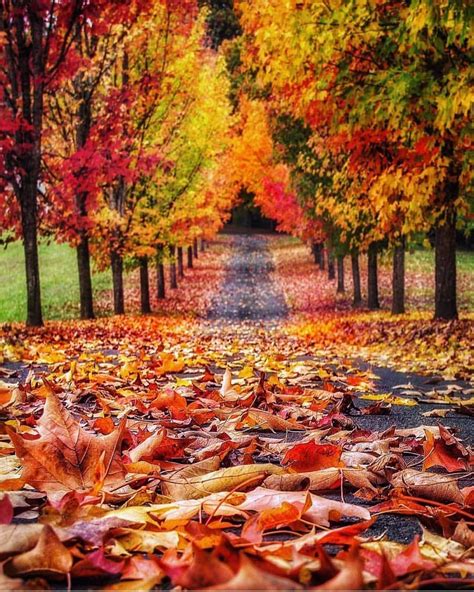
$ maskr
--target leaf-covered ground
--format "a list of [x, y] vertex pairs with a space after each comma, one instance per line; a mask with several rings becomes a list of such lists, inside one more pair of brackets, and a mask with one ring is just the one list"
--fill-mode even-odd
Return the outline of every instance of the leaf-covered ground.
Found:
[[[64, 587], [114, 590], [189, 589], [396, 589], [471, 588], [474, 571], [471, 460], [472, 385], [468, 382], [472, 361], [472, 319], [445, 326], [409, 316], [396, 325], [384, 314], [350, 313], [342, 301], [336, 316], [332, 286], [311, 267], [306, 251], [277, 238], [236, 236], [201, 256], [178, 292], [172, 294], [159, 315], [143, 318], [132, 316], [87, 322], [49, 323], [44, 329], [26, 332], [22, 326], [4, 327], [1, 339], [0, 438], [0, 558], [0, 590]], [[414, 331], [419, 331], [419, 343], [409, 344]]]

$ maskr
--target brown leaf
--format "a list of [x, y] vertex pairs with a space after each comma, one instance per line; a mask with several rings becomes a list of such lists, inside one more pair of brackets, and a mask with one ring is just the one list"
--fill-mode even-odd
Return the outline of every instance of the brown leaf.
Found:
[[31, 549], [36, 545], [43, 528], [41, 524], [12, 524], [8, 525], [0, 525], [0, 560], [8, 557], [13, 554], [22, 553]]
[[295, 422], [286, 420], [272, 413], [257, 409], [251, 409], [245, 413], [241, 420], [237, 425], [237, 429], [241, 429], [251, 427], [258, 427], [264, 430], [276, 431], [299, 430], [304, 430], [305, 427]]
[[267, 478], [264, 482], [264, 486], [273, 489], [284, 491], [299, 491], [303, 490], [320, 491], [331, 489], [340, 484], [340, 479], [343, 478], [356, 488], [366, 488], [375, 491], [374, 483], [383, 481], [371, 472], [365, 469], [341, 468], [331, 467], [325, 469], [295, 474], [273, 475]]
[[230, 467], [198, 475], [194, 474], [189, 466], [189, 471], [183, 471], [170, 477], [168, 481], [162, 483], [162, 492], [176, 500], [193, 499], [198, 499], [213, 493], [224, 491], [230, 491], [245, 485], [248, 483], [253, 485], [264, 480], [267, 475], [283, 473], [286, 471], [275, 465], [269, 464], [256, 464]]
[[5, 572], [8, 576], [29, 575], [42, 575], [52, 577], [62, 577], [69, 573], [72, 567], [73, 561], [73, 557], [67, 548], [63, 545], [54, 531], [49, 525], [45, 525], [34, 548], [18, 555], [7, 561], [4, 566]]
[[442, 502], [455, 502], [463, 505], [464, 500], [463, 496], [458, 486], [456, 479], [447, 475], [442, 475], [425, 472], [417, 471], [413, 469], [406, 469], [395, 474], [392, 479], [392, 484], [394, 487], [404, 489], [410, 494], [415, 496]]
[[47, 397], [44, 412], [38, 423], [39, 438], [33, 440], [24, 438], [8, 427], [7, 431], [14, 445], [17, 456], [21, 459], [23, 466], [22, 479], [37, 489], [48, 493], [71, 490], [85, 490], [93, 488], [100, 480], [105, 485], [111, 486], [122, 484], [124, 477], [124, 471], [118, 453], [124, 429], [124, 422], [112, 434], [105, 436], [99, 436], [85, 431], [63, 406], [55, 394], [51, 393]]
[[298, 590], [303, 588], [298, 582], [269, 573], [261, 569], [246, 556], [242, 554], [239, 570], [233, 578], [222, 584], [206, 589], [213, 590]]
[[469, 527], [464, 520], [461, 520], [456, 526], [454, 533], [451, 538], [455, 541], [463, 545], [467, 548], [474, 548], [474, 531], [471, 529]]

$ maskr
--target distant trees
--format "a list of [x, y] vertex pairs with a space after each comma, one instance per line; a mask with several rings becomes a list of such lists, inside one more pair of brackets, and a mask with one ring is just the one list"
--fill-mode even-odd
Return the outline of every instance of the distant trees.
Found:
[[[320, 219], [331, 243], [353, 253], [354, 271], [356, 250], [369, 253], [369, 307], [378, 308], [376, 261], [376, 244], [386, 240], [394, 252], [393, 297], [392, 312], [404, 311], [403, 248], [413, 233], [435, 229], [435, 318], [451, 319], [457, 317], [455, 242], [456, 221], [467, 213], [472, 171], [469, 161], [471, 143], [469, 129], [473, 99], [466, 82], [472, 75], [473, 55], [469, 37], [473, 24], [472, 12], [466, 3], [423, 0], [401, 3], [385, 0], [375, 3], [305, 2], [281, 3], [274, 0], [238, 1], [244, 36], [240, 51], [240, 72], [251, 72], [255, 88], [264, 93], [262, 103], [274, 137], [273, 162], [284, 162], [290, 172], [286, 192], [294, 192], [307, 220]], [[294, 142], [295, 132], [302, 124], [310, 131], [307, 139], [300, 145]], [[286, 118], [288, 124], [282, 134], [274, 115]]]

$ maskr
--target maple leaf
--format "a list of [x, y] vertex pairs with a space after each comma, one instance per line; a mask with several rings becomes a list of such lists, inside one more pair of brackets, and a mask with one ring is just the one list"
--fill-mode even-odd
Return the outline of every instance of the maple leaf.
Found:
[[263, 534], [265, 530], [271, 529], [290, 524], [300, 518], [304, 508], [302, 503], [291, 504], [285, 501], [281, 505], [275, 508], [266, 509], [250, 518], [245, 524], [241, 534], [242, 538], [254, 543], [260, 543], [263, 539]]
[[440, 438], [435, 438], [431, 431], [425, 431], [426, 440], [423, 444], [424, 459], [423, 466], [424, 471], [434, 466], [442, 466], [449, 472], [454, 472], [468, 469], [469, 457], [469, 453], [463, 445], [444, 427], [439, 426]]
[[16, 453], [23, 463], [22, 479], [40, 491], [51, 493], [73, 490], [87, 490], [99, 486], [116, 486], [124, 482], [124, 471], [119, 456], [119, 449], [125, 425], [125, 421], [112, 433], [106, 436], [97, 436], [84, 430], [65, 408], [55, 394], [48, 393], [43, 414], [37, 425], [39, 437], [35, 439], [26, 439], [8, 427], [7, 432], [14, 445]]
[[331, 467], [336, 467], [340, 465], [340, 459], [342, 451], [341, 447], [330, 444], [318, 444], [313, 440], [306, 443], [298, 444], [289, 449], [282, 460], [282, 465], [288, 465], [297, 472], [305, 472], [314, 471]]

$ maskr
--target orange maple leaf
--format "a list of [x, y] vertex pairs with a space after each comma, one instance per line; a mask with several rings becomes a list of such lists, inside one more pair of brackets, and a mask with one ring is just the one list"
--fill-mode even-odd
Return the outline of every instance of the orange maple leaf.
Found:
[[6, 430], [14, 445], [16, 453], [22, 462], [22, 479], [39, 490], [47, 493], [74, 490], [85, 490], [97, 488], [98, 475], [100, 475], [101, 485], [117, 485], [123, 482], [125, 472], [118, 453], [125, 425], [123, 421], [117, 429], [107, 436], [98, 436], [82, 429], [80, 425], [63, 406], [56, 395], [50, 392], [47, 397], [43, 414], [38, 423], [39, 438], [33, 439], [26, 439], [7, 426]]
[[462, 444], [444, 428], [440, 425], [440, 438], [435, 438], [431, 431], [425, 430], [426, 439], [423, 445], [424, 458], [423, 467], [423, 471], [435, 466], [439, 466], [443, 467], [449, 472], [461, 471], [467, 469], [469, 454]]
[[287, 465], [298, 472], [305, 472], [340, 466], [340, 458], [342, 451], [341, 447], [331, 444], [317, 444], [314, 440], [309, 442], [295, 445], [287, 451], [283, 459], [282, 464]]

